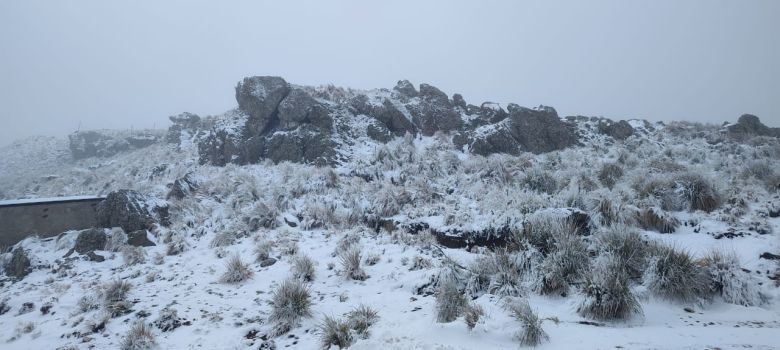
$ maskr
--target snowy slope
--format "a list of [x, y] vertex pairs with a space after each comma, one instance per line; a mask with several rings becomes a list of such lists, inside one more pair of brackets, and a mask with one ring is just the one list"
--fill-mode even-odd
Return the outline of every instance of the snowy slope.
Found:
[[[318, 326], [325, 316], [340, 316], [362, 303], [378, 311], [380, 317], [365, 340], [357, 336], [351, 349], [517, 349], [514, 334], [523, 328], [503, 307], [509, 297], [480, 292], [472, 302], [485, 308], [485, 318], [470, 332], [461, 315], [454, 323], [437, 323], [435, 287], [428, 284], [449, 266], [445, 255], [463, 266], [492, 254], [487, 248], [459, 249], [440, 248], [427, 233], [406, 233], [402, 224], [425, 222], [435, 231], [473, 232], [506, 225], [517, 232], [541, 209], [576, 207], [590, 214], [593, 236], [580, 237], [593, 255], [602, 254], [596, 237], [609, 229], [598, 206], [611, 199], [621, 223], [634, 227], [647, 242], [663, 242], [703, 259], [715, 248], [737, 254], [745, 274], [738, 277], [770, 299], [768, 303], [755, 306], [731, 305], [718, 295], [707, 301], [687, 302], [663, 299], [638, 280], [630, 285], [644, 312], [625, 321], [591, 320], [576, 312], [585, 297], [575, 282], [566, 297], [543, 295], [535, 289], [536, 277], [532, 272], [519, 283], [532, 308], [538, 312], [549, 339], [539, 349], [670, 349], [739, 348], [772, 349], [780, 347], [780, 293], [773, 280], [778, 267], [775, 261], [759, 258], [763, 252], [780, 253], [780, 218], [767, 215], [780, 201], [778, 193], [763, 176], [750, 173], [758, 161], [778, 175], [778, 142], [753, 144], [710, 143], [682, 132], [672, 133], [660, 127], [620, 143], [594, 133], [583, 146], [545, 154], [474, 156], [454, 148], [447, 136], [400, 138], [377, 148], [362, 147], [359, 139], [349, 146], [350, 161], [335, 169], [288, 163], [217, 167], [197, 165], [197, 149], [185, 142], [180, 148], [159, 144], [107, 158], [68, 160], [63, 139], [31, 139], [0, 150], [2, 195], [6, 199], [68, 195], [105, 195], [114, 190], [127, 188], [164, 199], [171, 183], [187, 174], [199, 187], [183, 200], [170, 200], [172, 226], [155, 228], [149, 235], [158, 245], [142, 249], [146, 259], [136, 264], [121, 251], [96, 251], [107, 258], [105, 262], [63, 258], [79, 233], [71, 232], [49, 240], [28, 239], [17, 246], [27, 250], [36, 269], [21, 281], [2, 279], [0, 299], [10, 309], [0, 316], [0, 340], [3, 349], [117, 349], [138, 320], [150, 324], [159, 349], [256, 349], [273, 342], [277, 348], [320, 348]], [[690, 173], [702, 175], [722, 196], [722, 204], [710, 213], [674, 207], [663, 209], [681, 222], [675, 233], [667, 234], [641, 229], [631, 218], [635, 210], [667, 205], [660, 196], [644, 196], [640, 188], [654, 179], [670, 179]], [[309, 286], [312, 301], [311, 314], [284, 335], [272, 337], [271, 294], [282, 281], [290, 278], [294, 258], [303, 254], [315, 261], [315, 277]], [[83, 297], [97, 296], [101, 287], [115, 279], [130, 282], [131, 313], [107, 318], [103, 308], [80, 310]], [[357, 241], [364, 258], [377, 257], [375, 265], [362, 264], [369, 278], [359, 282], [346, 278], [338, 253], [345, 241]], [[238, 254], [254, 273], [251, 279], [234, 285], [219, 282], [229, 259]], [[153, 325], [166, 307], [176, 309], [183, 325], [167, 333]], [[618, 163], [625, 174], [609, 189], [598, 176], [604, 163]], [[270, 241], [275, 264], [263, 268], [255, 258], [257, 244]], [[392, 232], [365, 226], [367, 217], [394, 219], [401, 227]], [[252, 224], [254, 218], [270, 218], [274, 225], [266, 229]], [[169, 255], [171, 246], [185, 246], [181, 253]], [[743, 234], [730, 238], [718, 235], [730, 230]], [[22, 312], [25, 303], [34, 303], [30, 312]], [[580, 124], [580, 132], [591, 132], [586, 124]], [[52, 305], [45, 316], [39, 308]]]

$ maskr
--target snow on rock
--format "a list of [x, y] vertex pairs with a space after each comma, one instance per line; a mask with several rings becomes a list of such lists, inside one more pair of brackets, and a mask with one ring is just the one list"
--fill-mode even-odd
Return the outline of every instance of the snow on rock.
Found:
[[[4, 349], [118, 348], [140, 329], [162, 349], [320, 348], [325, 315], [344, 322], [353, 349], [515, 349], [523, 326], [505, 307], [510, 298], [526, 298], [549, 339], [541, 349], [633, 349], [775, 349], [780, 321], [779, 267], [780, 243], [778, 140], [764, 137], [747, 143], [721, 137], [721, 127], [682, 123], [654, 124], [629, 120], [633, 135], [621, 141], [599, 132], [600, 118], [572, 117], [563, 122], [551, 108], [473, 106], [427, 87], [418, 92], [408, 81], [391, 90], [360, 91], [334, 87], [303, 87], [251, 79], [237, 89], [246, 94], [245, 107], [212, 117], [179, 119], [179, 143], [157, 143], [108, 156], [71, 159], [65, 139], [33, 138], [0, 149], [0, 189], [3, 199], [81, 195], [108, 196], [102, 227], [123, 226], [134, 246], [116, 229], [86, 250], [95, 256], [65, 253], [79, 241], [80, 231], [45, 239], [33, 237], [0, 251], [0, 347]], [[584, 299], [598, 294], [583, 290], [597, 260], [627, 252], [637, 253], [635, 268], [644, 270], [661, 253], [673, 248], [685, 268], [710, 282], [711, 289], [694, 302], [667, 301], [645, 284], [641, 272], [625, 283], [643, 311], [623, 322], [587, 319], [575, 311]], [[461, 314], [451, 323], [437, 323], [437, 290], [444, 281], [485, 311], [470, 331]], [[276, 321], [273, 301], [281, 285], [298, 277], [309, 295], [310, 309], [290, 323]], [[637, 213], [653, 207], [680, 223], [672, 234], [642, 230]], [[475, 151], [474, 141], [489, 138], [503, 129], [512, 151]], [[379, 318], [359, 334], [349, 319], [361, 304], [377, 312]], [[539, 284], [565, 275], [561, 294], [542, 295]], [[600, 182], [599, 173], [605, 164], [622, 169], [610, 188]], [[422, 132], [424, 126], [446, 129], [453, 110], [464, 124], [451, 131]], [[222, 277], [239, 265], [242, 281], [224, 284]], [[721, 268], [714, 264], [713, 251], [732, 253]], [[669, 183], [698, 173], [697, 184]], [[584, 266], [569, 269], [570, 257], [580, 257]], [[298, 102], [279, 108], [294, 90]], [[260, 131], [255, 116], [271, 118]], [[382, 131], [383, 142], [367, 130], [372, 126]], [[710, 212], [690, 210], [703, 200]], [[325, 139], [324, 154], [311, 140]], [[703, 192], [719, 194], [713, 203]], [[542, 139], [528, 140], [533, 129]], [[348, 271], [362, 271], [357, 280]]]

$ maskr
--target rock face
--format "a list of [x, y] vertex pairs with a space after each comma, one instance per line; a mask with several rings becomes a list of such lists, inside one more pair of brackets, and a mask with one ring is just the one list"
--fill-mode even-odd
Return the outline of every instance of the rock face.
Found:
[[770, 128], [763, 124], [757, 116], [749, 114], [744, 114], [739, 118], [737, 123], [727, 127], [727, 132], [729, 136], [735, 139], [743, 139], [755, 136], [761, 136], [780, 137], [780, 128]]
[[599, 122], [598, 131], [603, 134], [610, 136], [617, 140], [624, 140], [633, 135], [634, 129], [627, 121], [623, 120], [616, 122], [606, 119]]
[[249, 77], [238, 83], [236, 90], [236, 97], [239, 107], [230, 123], [217, 124], [208, 131], [198, 144], [201, 164], [224, 165], [228, 163], [242, 164], [259, 162], [265, 158], [278, 163], [284, 161], [319, 164], [331, 164], [335, 163], [336, 145], [332, 139], [333, 120], [330, 109], [312, 96], [310, 92], [290, 85], [280, 77]]
[[32, 270], [31, 266], [31, 262], [25, 250], [18, 246], [12, 253], [11, 259], [4, 267], [4, 271], [6, 275], [15, 279], [22, 279], [29, 274]]
[[80, 131], [69, 135], [69, 148], [74, 159], [81, 159], [93, 157], [109, 157], [122, 152], [134, 149], [138, 149], [150, 146], [159, 141], [156, 136], [147, 134], [122, 137], [111, 135], [96, 131]]
[[247, 113], [250, 118], [247, 127], [252, 135], [260, 135], [276, 121], [278, 107], [281, 102], [290, 93], [290, 87], [286, 81], [280, 77], [264, 76], [260, 77], [257, 76], [245, 78], [236, 85], [235, 94], [239, 109]]
[[363, 92], [332, 87], [313, 88], [290, 85], [282, 77], [245, 77], [236, 87], [238, 109], [227, 113], [221, 119], [193, 121], [191, 116], [185, 115], [175, 120], [170, 139], [176, 141], [176, 136], [189, 125], [200, 124], [198, 146], [201, 163], [215, 165], [256, 163], [264, 160], [336, 165], [345, 157], [340, 147], [354, 144], [354, 138], [364, 136], [371, 140], [384, 143], [407, 134], [431, 136], [439, 132], [452, 135], [456, 145], [477, 154], [534, 152], [539, 153], [557, 150], [578, 144], [574, 127], [560, 119], [552, 107], [530, 109], [511, 104], [506, 111], [492, 103], [484, 103], [480, 106], [469, 105], [460, 94], [454, 94], [451, 100], [443, 91], [429, 84], [420, 84], [419, 90], [407, 80], [400, 80], [392, 90], [382, 89]]
[[106, 245], [107, 239], [106, 235], [103, 229], [88, 229], [80, 232], [77, 238], [73, 249], [80, 254], [85, 254], [89, 252], [93, 252], [96, 250], [104, 250]]
[[[518, 154], [524, 151], [535, 153], [544, 153], [569, 147], [577, 144], [577, 139], [573, 125], [563, 122], [558, 116], [556, 111], [552, 108], [543, 106], [533, 109], [526, 108], [511, 104], [508, 107], [509, 112], [507, 117], [495, 123], [485, 125], [478, 128], [470, 135], [460, 138], [456, 142], [468, 144], [472, 153], [483, 155], [498, 153]], [[486, 114], [486, 118], [496, 118], [501, 112], [493, 110]]]
[[129, 190], [118, 190], [120, 191], [111, 192], [104, 201], [99, 204], [97, 208], [97, 221], [99, 226], [105, 228], [120, 227], [126, 232], [131, 232], [148, 229], [152, 227], [154, 223], [159, 223], [165, 226], [167, 219], [167, 204], [160, 204], [145, 196], [137, 192]]

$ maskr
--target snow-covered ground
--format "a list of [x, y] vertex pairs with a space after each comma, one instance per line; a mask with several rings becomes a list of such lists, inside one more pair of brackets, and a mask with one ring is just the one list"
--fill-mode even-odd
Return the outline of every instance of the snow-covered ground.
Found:
[[[598, 208], [605, 198], [612, 200], [618, 219], [628, 221], [632, 210], [660, 206], [664, 198], [643, 197], [637, 184], [692, 172], [704, 176], [720, 193], [723, 203], [711, 213], [686, 209], [665, 209], [682, 223], [673, 234], [664, 234], [639, 228], [636, 222], [621, 222], [640, 232], [645, 241], [666, 243], [699, 259], [716, 250], [736, 253], [743, 271], [738, 278], [770, 299], [754, 307], [730, 304], [717, 294], [709, 300], [685, 302], [661, 298], [640, 280], [631, 282], [631, 291], [639, 301], [643, 312], [623, 321], [592, 320], [576, 312], [585, 297], [577, 282], [568, 287], [567, 297], [543, 295], [536, 290], [538, 276], [530, 273], [518, 284], [550, 338], [539, 349], [780, 349], [780, 291], [773, 280], [779, 265], [775, 261], [758, 258], [764, 252], [780, 253], [780, 218], [767, 217], [767, 209], [780, 202], [777, 192], [743, 171], [751, 162], [764, 161], [777, 174], [778, 145], [713, 145], [702, 140], [657, 133], [613, 145], [598, 137], [585, 146], [541, 155], [477, 157], [468, 155], [435, 137], [393, 141], [382, 148], [353, 150], [359, 156], [334, 169], [292, 164], [213, 167], [198, 165], [194, 147], [185, 143], [180, 149], [162, 144], [104, 159], [69, 160], [60, 141], [39, 138], [0, 149], [2, 196], [7, 199], [69, 195], [102, 195], [126, 187], [157, 198], [165, 198], [169, 184], [187, 174], [199, 187], [183, 200], [170, 200], [172, 226], [157, 228], [148, 235], [158, 245], [143, 249], [144, 262], [129, 261], [121, 251], [96, 251], [107, 258], [104, 262], [64, 258], [79, 232], [71, 232], [46, 240], [31, 238], [19, 243], [37, 267], [21, 281], [2, 280], [0, 299], [9, 309], [0, 316], [0, 349], [118, 349], [130, 328], [140, 321], [150, 324], [159, 349], [256, 349], [274, 342], [277, 348], [315, 349], [321, 346], [319, 326], [326, 315], [340, 317], [362, 303], [380, 313], [367, 338], [357, 337], [350, 349], [516, 349], [519, 345], [514, 335], [523, 328], [503, 307], [511, 297], [483, 292], [470, 301], [484, 307], [485, 315], [471, 331], [461, 316], [451, 323], [438, 323], [434, 281], [453, 261], [469, 270], [476, 259], [493, 254], [487, 248], [459, 249], [439, 248], [425, 233], [411, 234], [400, 228], [392, 232], [365, 227], [363, 218], [373, 215], [407, 223], [426, 222], [435, 230], [473, 231], [505, 224], [518, 229], [536, 212], [545, 208], [577, 207], [590, 214], [593, 235], [582, 238], [592, 256], [602, 254], [596, 237], [608, 229]], [[287, 333], [273, 337], [270, 299], [279, 284], [290, 277], [294, 257], [305, 255], [315, 262], [315, 276], [309, 284], [312, 313]], [[104, 308], [81, 310], [85, 297], [98, 297], [102, 287], [115, 279], [130, 282], [131, 313], [107, 318]], [[366, 281], [347, 279], [338, 253], [347, 242], [361, 249]], [[229, 259], [236, 255], [249, 264], [254, 276], [236, 285], [219, 282]], [[619, 163], [625, 173], [611, 189], [599, 183], [598, 174], [603, 163]], [[154, 325], [164, 309], [175, 309], [182, 325], [168, 332]], [[269, 241], [276, 263], [262, 268], [256, 257], [256, 246]], [[253, 226], [251, 218], [270, 216], [274, 224], [267, 228]], [[172, 244], [185, 245], [181, 253], [168, 255]], [[730, 238], [719, 235], [731, 229], [743, 235]], [[550, 191], [539, 179], [552, 179]], [[771, 231], [758, 234], [756, 226]]]

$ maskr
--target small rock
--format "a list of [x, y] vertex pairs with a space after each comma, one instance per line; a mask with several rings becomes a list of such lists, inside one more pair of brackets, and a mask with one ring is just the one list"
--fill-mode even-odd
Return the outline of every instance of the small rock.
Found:
[[289, 220], [285, 217], [284, 220], [287, 225], [293, 228], [297, 227], [297, 223], [293, 221]]
[[261, 267], [267, 267], [272, 265], [276, 263], [277, 261], [277, 260], [273, 258], [269, 258], [261, 261], [260, 264]]
[[768, 260], [780, 260], [780, 255], [773, 254], [768, 252], [765, 252], [760, 255], [760, 258]]
[[686, 307], [685, 306], [684, 311], [689, 313], [693, 313], [696, 311], [692, 308], [690, 307]]
[[146, 247], [155, 246], [155, 243], [148, 239], [147, 232], [146, 230], [138, 230], [132, 232], [128, 234], [127, 244], [132, 246], [141, 247]]
[[84, 255], [88, 257], [89, 261], [97, 262], [101, 262], [105, 261], [105, 257], [104, 257], [101, 255], [97, 254], [93, 251], [90, 251], [85, 254]]
[[23, 303], [19, 310], [18, 315], [20, 315], [28, 313], [34, 310], [34, 303], [30, 302], [26, 302], [24, 303]]

